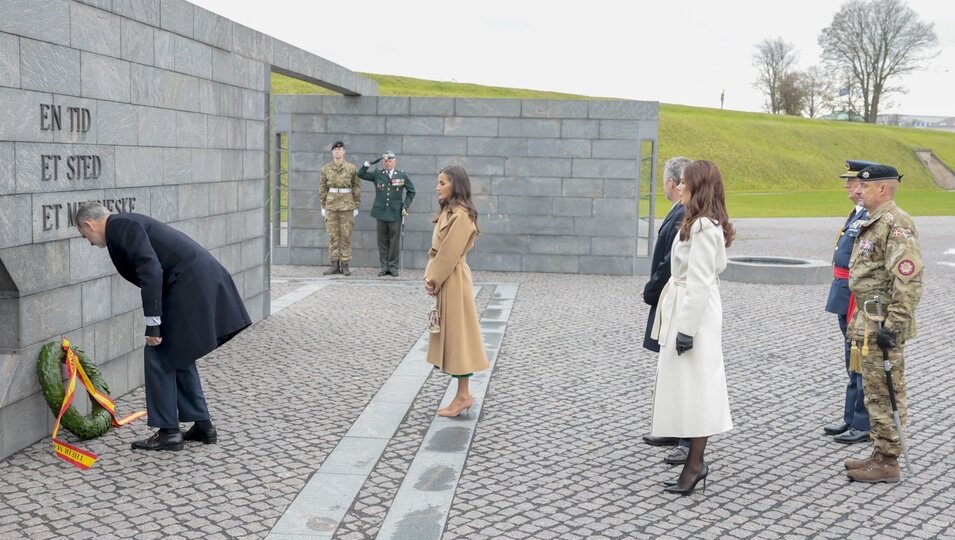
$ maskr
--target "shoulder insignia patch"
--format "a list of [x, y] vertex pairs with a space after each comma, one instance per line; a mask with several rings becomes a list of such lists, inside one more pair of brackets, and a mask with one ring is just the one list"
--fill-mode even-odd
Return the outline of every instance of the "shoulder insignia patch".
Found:
[[915, 265], [910, 259], [905, 259], [898, 263], [898, 270], [900, 274], [905, 276], [909, 276], [913, 274], [915, 270]]

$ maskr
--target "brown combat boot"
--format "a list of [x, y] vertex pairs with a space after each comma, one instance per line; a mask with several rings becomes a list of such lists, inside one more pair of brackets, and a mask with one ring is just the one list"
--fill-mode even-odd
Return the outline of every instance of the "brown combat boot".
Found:
[[341, 273], [341, 269], [338, 261], [331, 261], [331, 267], [327, 270], [323, 272], [323, 275], [330, 275], [337, 274]]
[[869, 457], [858, 459], [860, 458], [847, 458], [845, 461], [845, 468], [848, 470], [852, 470], [864, 468], [869, 463], [875, 459], [877, 459], [878, 454], [874, 449], [872, 453]]
[[350, 269], [349, 271], [348, 262], [344, 260], [341, 264], [341, 273], [345, 276], [350, 276], [351, 274]]
[[847, 473], [850, 480], [867, 483], [876, 483], [880, 482], [895, 483], [900, 481], [900, 469], [897, 457], [895, 457], [879, 455], [862, 468], [851, 470]]

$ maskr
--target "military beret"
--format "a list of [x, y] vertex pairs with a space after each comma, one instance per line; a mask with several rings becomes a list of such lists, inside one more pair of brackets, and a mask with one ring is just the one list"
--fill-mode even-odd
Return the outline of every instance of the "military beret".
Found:
[[387, 159], [394, 159], [396, 156], [394, 152], [390, 151], [387, 151], [382, 154], [382, 158]]
[[345, 148], [345, 146], [343, 142], [341, 141], [336, 141], [331, 147], [332, 151], [333, 150], [336, 148]]
[[901, 181], [902, 177], [894, 167], [886, 165], [876, 164], [862, 169], [857, 176], [860, 182], [884, 180], [892, 180], [892, 179]]
[[845, 163], [846, 171], [838, 177], [843, 178], [857, 178], [858, 173], [865, 168], [877, 164], [874, 162], [859, 160], [847, 160]]

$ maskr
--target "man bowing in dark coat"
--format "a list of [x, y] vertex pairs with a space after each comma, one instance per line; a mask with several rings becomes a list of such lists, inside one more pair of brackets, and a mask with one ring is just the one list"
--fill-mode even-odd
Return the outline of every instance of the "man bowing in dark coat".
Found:
[[[182, 450], [184, 440], [212, 443], [217, 442], [217, 432], [212, 423], [202, 389], [195, 361], [224, 343], [252, 323], [230, 274], [207, 250], [183, 233], [151, 217], [132, 213], [113, 214], [99, 202], [80, 203], [75, 220], [79, 233], [94, 246], [107, 248], [114, 265], [121, 276], [141, 289], [142, 304], [145, 320], [144, 368], [148, 425], [159, 429], [154, 435], [144, 440], [132, 443], [132, 449], [155, 450]], [[196, 422], [185, 434], [180, 432], [180, 422]]]
[[[650, 337], [658, 301], [663, 289], [671, 275], [671, 249], [676, 235], [683, 220], [685, 211], [679, 191], [684, 168], [693, 161], [684, 157], [674, 157], [666, 161], [664, 168], [663, 188], [665, 197], [674, 204], [660, 226], [651, 261], [650, 277], [641, 295], [644, 301], [651, 306], [645, 332], [644, 348], [656, 352], [660, 352], [660, 346], [657, 340]], [[677, 445], [679, 446], [665, 458], [666, 463], [675, 464], [685, 463], [689, 441], [668, 437], [657, 437], [647, 434], [643, 438], [646, 443], [656, 446]]]

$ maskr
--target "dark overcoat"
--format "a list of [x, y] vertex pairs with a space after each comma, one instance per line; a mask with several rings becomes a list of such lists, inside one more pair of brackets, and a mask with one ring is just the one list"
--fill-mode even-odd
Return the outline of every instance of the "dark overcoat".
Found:
[[[843, 269], [848, 269], [850, 259], [855, 241], [859, 235], [862, 225], [869, 218], [865, 208], [850, 213], [835, 243], [833, 254], [833, 266]], [[826, 306], [826, 311], [842, 315], [846, 315], [849, 304], [850, 292], [847, 279], [833, 277]]]
[[659, 342], [651, 337], [651, 332], [658, 302], [663, 289], [671, 275], [671, 251], [674, 241], [684, 217], [685, 209], [682, 203], [677, 203], [671, 209], [660, 226], [651, 261], [651, 268], [650, 280], [646, 283], [643, 293], [644, 301], [651, 306], [646, 327], [643, 347], [656, 353], [660, 351]]
[[367, 166], [363, 166], [357, 170], [357, 177], [373, 182], [375, 186], [375, 198], [371, 212], [371, 216], [380, 221], [387, 222], [396, 222], [401, 221], [401, 214], [403, 209], [408, 209], [415, 195], [415, 188], [407, 174], [403, 171], [395, 169], [390, 179], [386, 171], [379, 169], [369, 172]]
[[161, 317], [160, 334], [163, 342], [154, 348], [168, 371], [185, 367], [224, 343], [252, 323], [230, 273], [203, 247], [183, 233], [151, 217], [132, 213], [108, 215], [106, 226], [106, 244], [114, 266], [123, 278], [140, 288], [144, 315]]

